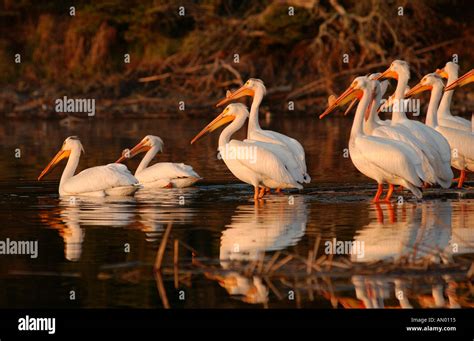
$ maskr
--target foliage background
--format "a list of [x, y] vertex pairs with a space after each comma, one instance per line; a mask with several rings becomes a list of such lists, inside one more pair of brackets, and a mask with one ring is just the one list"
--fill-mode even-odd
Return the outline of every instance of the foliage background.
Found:
[[[283, 111], [286, 101], [293, 100], [298, 111], [315, 112], [325, 105], [327, 96], [339, 92], [356, 75], [383, 70], [394, 58], [410, 61], [413, 80], [442, 66], [455, 54], [459, 55], [461, 74], [471, 68], [474, 60], [472, 16], [472, 4], [469, 0], [401, 1], [292, 0], [284, 1], [218, 0], [186, 1], [150, 0], [66, 1], [3, 0], [0, 10], [0, 85], [0, 112], [10, 117], [37, 115], [45, 117], [56, 117], [51, 102], [64, 95], [97, 98], [102, 112], [125, 116], [145, 115], [150, 112], [166, 113], [176, 111], [178, 101], [185, 101], [187, 114], [191, 115], [211, 106], [230, 88], [237, 86], [250, 77], [262, 78], [267, 86], [269, 99], [264, 104]], [[22, 64], [13, 63], [16, 52], [22, 55]], [[178, 16], [178, 6], [185, 6], [186, 16]], [[295, 16], [288, 16], [288, 6], [294, 6]], [[75, 6], [76, 16], [69, 16], [70, 6]], [[130, 54], [130, 63], [124, 63], [125, 53]], [[349, 57], [349, 63], [342, 63], [345, 52]], [[399, 6], [403, 6], [403, 16], [398, 15]], [[234, 63], [235, 53], [239, 54], [239, 63]]]

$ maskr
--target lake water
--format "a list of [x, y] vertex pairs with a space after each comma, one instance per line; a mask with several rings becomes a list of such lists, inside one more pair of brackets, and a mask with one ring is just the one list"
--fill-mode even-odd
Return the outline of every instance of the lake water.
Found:
[[[305, 148], [309, 172], [313, 180], [304, 190], [270, 195], [260, 204], [254, 205], [252, 187], [238, 182], [216, 156], [218, 133], [210, 135], [191, 146], [188, 141], [210, 120], [184, 118], [156, 120], [116, 120], [112, 123], [95, 119], [63, 122], [47, 121], [6, 121], [0, 128], [3, 144], [0, 166], [0, 240], [38, 240], [38, 258], [32, 259], [26, 255], [4, 255], [0, 256], [0, 308], [23, 307], [235, 308], [242, 307], [272, 308], [391, 307], [473, 307], [474, 290], [466, 274], [474, 256], [474, 194], [472, 189], [442, 191], [437, 189], [427, 190], [424, 201], [416, 202], [408, 193], [397, 193], [393, 204], [370, 204], [376, 186], [356, 170], [344, 155], [351, 124], [350, 119], [336, 117], [321, 121], [315, 117], [287, 116], [279, 120], [269, 117], [261, 119], [262, 126], [287, 134], [299, 140]], [[60, 199], [57, 193], [58, 182], [63, 166], [59, 166], [41, 182], [36, 181], [37, 176], [58, 150], [66, 136], [79, 136], [85, 149], [79, 169], [116, 161], [123, 149], [133, 147], [146, 133], [161, 136], [166, 144], [157, 160], [189, 163], [204, 179], [193, 188], [140, 191], [132, 198], [88, 198]], [[325, 250], [329, 242], [351, 242], [353, 253], [325, 258]], [[160, 273], [153, 270], [158, 249], [167, 229], [169, 233]], [[139, 157], [126, 163], [133, 171], [138, 164]], [[306, 261], [311, 258], [321, 265], [310, 269]], [[317, 254], [311, 254], [316, 244], [320, 245]], [[174, 256], [176, 242], [179, 246], [175, 263]], [[244, 131], [235, 136], [242, 139]]]

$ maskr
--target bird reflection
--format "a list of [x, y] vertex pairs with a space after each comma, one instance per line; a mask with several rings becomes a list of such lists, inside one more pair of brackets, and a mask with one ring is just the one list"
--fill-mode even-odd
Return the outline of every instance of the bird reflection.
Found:
[[258, 261], [265, 252], [281, 250], [297, 244], [305, 232], [308, 216], [308, 207], [303, 198], [298, 196], [288, 198], [277, 196], [266, 201], [264, 205], [242, 205], [237, 207], [230, 223], [222, 233], [220, 248], [220, 264], [223, 269], [228, 271], [222, 275], [212, 276], [223, 287], [227, 290], [229, 294], [238, 298], [247, 303], [266, 303], [268, 299], [268, 289], [260, 277], [256, 276], [247, 277], [236, 271], [231, 270], [236, 263]]
[[66, 259], [74, 262], [80, 260], [82, 252], [82, 245], [84, 240], [85, 234], [84, 226], [98, 226], [125, 227], [129, 225], [134, 215], [132, 204], [136, 201], [132, 198], [126, 198], [106, 197], [102, 198], [82, 197], [63, 197], [59, 199], [57, 210], [53, 210], [50, 214], [43, 214], [42, 217], [50, 227], [58, 229], [60, 235], [63, 239], [64, 243], [64, 254]]
[[[452, 215], [453, 210], [459, 211], [459, 203], [453, 202], [434, 201], [420, 203], [413, 205], [394, 206], [389, 204], [383, 206], [374, 204], [374, 209], [370, 211], [371, 222], [364, 227], [357, 233], [355, 240], [363, 243], [365, 253], [363, 258], [352, 256], [352, 262], [372, 262], [380, 260], [398, 262], [404, 262], [409, 265], [423, 260], [432, 263], [441, 263], [449, 264], [455, 255], [474, 252], [474, 225], [469, 225], [469, 215], [458, 214]], [[452, 277], [448, 275], [441, 276], [437, 282], [432, 285], [431, 295], [424, 295], [411, 292], [409, 283], [402, 277], [363, 276], [359, 275], [351, 277], [356, 295], [365, 308], [385, 308], [385, 300], [391, 299], [394, 295], [400, 308], [413, 308], [414, 302], [423, 307], [441, 307], [456, 308], [460, 307], [456, 294], [456, 283]]]
[[174, 188], [172, 189], [143, 189], [137, 192], [135, 198], [140, 202], [139, 211], [139, 217], [138, 221], [141, 226], [141, 231], [145, 233], [147, 242], [153, 243], [158, 241], [163, 233], [168, 223], [184, 223], [191, 222], [195, 216], [195, 208], [190, 208], [194, 196], [196, 192], [194, 188]]

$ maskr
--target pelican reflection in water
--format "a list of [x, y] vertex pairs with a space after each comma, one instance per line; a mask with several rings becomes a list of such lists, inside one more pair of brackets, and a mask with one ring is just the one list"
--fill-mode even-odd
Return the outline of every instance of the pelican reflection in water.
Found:
[[282, 250], [297, 244], [304, 235], [308, 218], [308, 205], [301, 196], [294, 196], [290, 201], [288, 197], [273, 197], [267, 201], [264, 206], [256, 205], [242, 205], [237, 207], [230, 223], [222, 233], [220, 247], [220, 266], [225, 270], [223, 274], [217, 275], [206, 275], [210, 278], [215, 279], [225, 288], [230, 295], [237, 296], [247, 303], [266, 303], [268, 299], [268, 289], [260, 276], [245, 277], [236, 271], [229, 270], [234, 262], [249, 262], [256, 261], [267, 252]]
[[[404, 261], [410, 263], [423, 260], [433, 263], [450, 263], [456, 255], [474, 252], [474, 225], [469, 224], [469, 215], [462, 212], [462, 202], [452, 202], [435, 201], [420, 203], [416, 205], [405, 205], [400, 208], [387, 204], [383, 210], [381, 205], [374, 205], [375, 209], [370, 211], [371, 221], [357, 233], [355, 240], [364, 243], [365, 251], [364, 258], [352, 257], [352, 262], [372, 262], [381, 260], [397, 262]], [[385, 308], [385, 300], [392, 298], [390, 287], [394, 287], [393, 294], [401, 308], [413, 308], [413, 299], [417, 300], [420, 307], [443, 307], [456, 308], [460, 307], [455, 290], [455, 282], [451, 275], [443, 275], [432, 284], [431, 295], [418, 294], [411, 291], [408, 282], [401, 276], [396, 277], [384, 276], [364, 276], [358, 275], [352, 277], [356, 296], [362, 303], [359, 307], [372, 308]]]
[[133, 208], [134, 198], [130, 197], [79, 197], [62, 197], [59, 199], [58, 212], [53, 211], [42, 217], [50, 227], [58, 229], [61, 236], [64, 242], [64, 254], [66, 259], [70, 261], [79, 261], [82, 253], [82, 246], [85, 236], [85, 227], [125, 227], [130, 224], [135, 214]]

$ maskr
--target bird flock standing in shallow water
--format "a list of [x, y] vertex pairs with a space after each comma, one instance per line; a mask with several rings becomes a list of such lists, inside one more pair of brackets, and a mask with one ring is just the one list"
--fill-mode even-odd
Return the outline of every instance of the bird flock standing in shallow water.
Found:
[[[327, 108], [319, 117], [325, 117], [339, 107], [349, 105], [346, 114], [350, 112], [353, 105], [358, 102], [349, 139], [349, 154], [354, 165], [361, 173], [377, 182], [378, 188], [373, 201], [390, 200], [396, 185], [411, 191], [416, 198], [422, 198], [421, 188], [430, 186], [451, 187], [454, 180], [461, 189], [466, 178], [466, 172], [474, 172], [474, 123], [452, 114], [450, 109], [454, 89], [474, 81], [474, 69], [458, 78], [459, 67], [456, 63], [448, 62], [443, 69], [427, 74], [412, 89], [408, 87], [410, 72], [408, 63], [395, 59], [386, 71], [355, 78], [347, 89], [338, 97], [329, 97]], [[191, 144], [222, 126], [227, 125], [220, 134], [218, 148], [220, 156], [233, 175], [241, 181], [254, 187], [254, 202], [260, 201], [270, 190], [301, 189], [312, 180], [307, 170], [304, 148], [297, 140], [281, 133], [262, 129], [259, 123], [259, 107], [266, 93], [265, 85], [261, 80], [252, 78], [234, 92], [228, 91], [226, 97], [218, 103], [218, 107], [228, 104], [223, 111], [192, 139]], [[133, 195], [139, 188], [166, 188], [191, 186], [202, 178], [190, 166], [182, 163], [159, 162], [149, 166], [157, 154], [163, 150], [164, 143], [161, 138], [148, 134], [132, 149], [126, 149], [115, 163], [88, 168], [75, 175], [83, 147], [79, 139], [73, 136], [67, 138], [59, 151], [38, 177], [39, 181], [62, 160], [68, 159], [59, 184], [59, 195], [112, 196], [122, 196]], [[408, 119], [406, 110], [407, 105], [412, 98], [423, 91], [431, 91], [425, 122]], [[134, 175], [121, 163], [141, 153], [145, 154]], [[397, 83], [395, 92], [387, 101], [383, 100], [389, 79], [395, 79]], [[243, 127], [248, 119], [247, 138], [243, 141], [232, 139], [232, 135]], [[245, 96], [253, 98], [250, 111], [241, 103], [228, 103]], [[392, 116], [390, 120], [382, 120], [378, 113], [391, 108]], [[459, 178], [454, 179], [452, 167], [460, 172]], [[385, 185], [389, 185], [385, 197], [381, 199]], [[448, 82], [445, 88], [444, 79]]]

